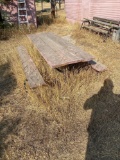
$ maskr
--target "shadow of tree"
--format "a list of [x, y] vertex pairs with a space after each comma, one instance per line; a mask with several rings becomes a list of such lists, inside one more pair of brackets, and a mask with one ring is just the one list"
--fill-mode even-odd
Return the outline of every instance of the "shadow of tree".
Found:
[[84, 107], [85, 110], [92, 109], [92, 112], [90, 122], [88, 128], [88, 135], [89, 133], [87, 149], [86, 154], [86, 159], [84, 160], [119, 160], [120, 158], [120, 95], [114, 94], [112, 90], [114, 86], [112, 80], [108, 79], [107, 79], [104, 81], [104, 85], [97, 94], [94, 95], [85, 102]]
[[10, 118], [6, 117], [8, 118], [3, 118], [0, 122], [0, 159], [3, 159], [5, 155], [4, 156], [4, 151], [7, 149], [8, 143], [5, 142], [7, 138], [10, 134], [15, 134], [16, 130], [16, 128], [20, 122], [22, 120], [19, 118]]
[[12, 92], [15, 88], [17, 84], [16, 78], [15, 77], [11, 70], [11, 67], [9, 62], [0, 66], [0, 106], [2, 103], [3, 97], [4, 97]]

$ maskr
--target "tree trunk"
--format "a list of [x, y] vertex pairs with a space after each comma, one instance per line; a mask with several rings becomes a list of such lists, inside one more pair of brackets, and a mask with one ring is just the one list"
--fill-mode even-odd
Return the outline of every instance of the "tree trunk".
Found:
[[59, 9], [61, 9], [61, 0], [59, 0]]
[[55, 4], [56, 6], [55, 0], [51, 0], [51, 14], [52, 18], [55, 18]]
[[41, 6], [43, 12], [43, 0], [41, 0]]
[[1, 8], [0, 10], [0, 22], [3, 22], [2, 13], [1, 12]]

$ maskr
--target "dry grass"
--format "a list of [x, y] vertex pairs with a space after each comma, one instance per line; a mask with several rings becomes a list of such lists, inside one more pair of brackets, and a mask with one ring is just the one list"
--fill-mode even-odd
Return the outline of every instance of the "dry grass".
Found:
[[[50, 3], [43, 2], [43, 9], [47, 9], [51, 7]], [[38, 11], [42, 10], [42, 6], [41, 3], [36, 3], [36, 10]], [[64, 9], [64, 3], [61, 4], [61, 9]], [[56, 7], [57, 5], [57, 9], [59, 9], [59, 4], [57, 2]]]
[[[78, 45], [91, 54], [98, 60], [103, 63], [108, 67], [108, 71], [101, 73], [97, 73], [89, 67], [81, 68], [79, 74], [77, 68], [70, 71], [66, 69], [63, 74], [56, 70], [52, 70], [29, 41], [22, 31], [21, 31], [13, 36], [8, 40], [4, 41], [0, 41], [0, 111], [0, 159], [11, 160], [17, 159], [28, 160], [88, 160], [94, 159], [99, 160], [104, 157], [105, 160], [110, 159], [118, 160], [120, 155], [119, 150], [120, 138], [119, 140], [120, 122], [119, 110], [120, 102], [120, 90], [120, 84], [119, 80], [120, 74], [120, 66], [119, 62], [120, 56], [119, 52], [120, 48], [120, 44], [116, 44], [109, 40], [104, 42], [102, 37], [99, 36], [84, 30], [80, 30], [78, 24], [73, 25], [66, 22], [64, 14], [62, 16], [55, 20], [49, 25], [45, 23], [38, 28], [37, 32], [47, 31], [52, 31], [61, 36], [70, 35], [75, 40]], [[25, 77], [17, 52], [16, 47], [21, 44], [26, 46], [30, 54], [44, 79], [49, 86], [44, 87], [40, 87], [33, 90], [30, 90], [28, 85], [24, 87]], [[114, 86], [113, 93], [112, 90], [112, 79]], [[107, 78], [107, 83], [103, 83]]]

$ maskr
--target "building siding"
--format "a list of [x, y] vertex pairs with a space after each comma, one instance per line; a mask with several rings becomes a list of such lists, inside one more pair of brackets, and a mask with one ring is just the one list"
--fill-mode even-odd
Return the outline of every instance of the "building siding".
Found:
[[67, 17], [67, 19], [73, 22], [80, 21], [81, 17], [81, 16], [82, 4], [81, 6], [82, 2], [81, 4], [82, 0], [74, 0], [74, 3], [73, 0], [66, 0], [65, 2], [66, 6], [65, 4], [65, 9]]
[[120, 20], [120, 0], [73, 0], [66, 0], [65, 3], [65, 8], [67, 20], [71, 21], [72, 22], [80, 22], [84, 19], [82, 18], [93, 18], [95, 16], [103, 18], [113, 19], [116, 20]]
[[96, 16], [99, 17], [107, 18], [111, 19], [120, 20], [120, 0], [92, 0], [91, 4], [90, 17]]
[[[18, 7], [17, 0], [13, 0], [15, 1], [9, 3], [9, 5], [2, 5], [0, 6], [2, 9], [3, 14], [9, 15], [7, 16], [9, 17], [8, 21], [12, 22], [17, 24], [18, 22]], [[28, 19], [30, 24], [35, 24], [33, 25], [37, 26], [36, 16], [36, 12], [35, 1], [33, 0], [27, 0], [26, 2], [28, 15]]]

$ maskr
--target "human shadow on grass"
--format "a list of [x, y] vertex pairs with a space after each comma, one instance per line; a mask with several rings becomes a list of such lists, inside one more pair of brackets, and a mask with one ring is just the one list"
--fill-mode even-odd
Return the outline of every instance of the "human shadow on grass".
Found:
[[120, 95], [114, 94], [112, 90], [113, 90], [113, 83], [111, 79], [107, 79], [104, 81], [104, 85], [97, 94], [94, 95], [85, 102], [84, 107], [85, 110], [92, 109], [91, 118], [87, 129], [88, 133], [89, 134], [85, 160], [119, 160], [120, 158]]
[[0, 66], [0, 105], [2, 105], [2, 102], [5, 97], [6, 96], [12, 92], [16, 87], [17, 83], [16, 79], [12, 71], [11, 72], [11, 67], [9, 62], [6, 63]]
[[18, 117], [16, 118], [10, 118], [7, 117], [3, 118], [0, 122], [0, 160], [3, 160], [5, 157], [5, 151], [7, 148], [9, 144], [9, 142], [7, 143], [6, 141], [7, 137], [11, 134], [16, 134], [16, 128], [20, 122], [21, 120], [22, 119]]

